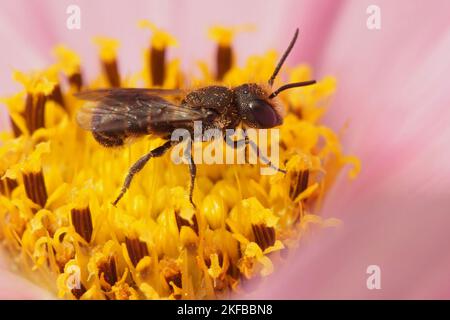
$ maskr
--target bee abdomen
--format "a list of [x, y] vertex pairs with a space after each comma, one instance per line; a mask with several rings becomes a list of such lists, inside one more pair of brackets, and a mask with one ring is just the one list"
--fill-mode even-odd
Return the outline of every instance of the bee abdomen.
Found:
[[125, 137], [124, 135], [108, 133], [108, 132], [107, 132], [96, 131], [92, 132], [93, 136], [97, 142], [106, 147], [116, 147], [124, 145], [125, 141]]
[[118, 128], [126, 127], [127, 125], [116, 122], [112, 128], [107, 126], [111, 126], [111, 121], [105, 127], [105, 120], [111, 120], [102, 115], [97, 115], [92, 118], [92, 134], [96, 141], [102, 145], [106, 147], [115, 147], [122, 146], [125, 142], [127, 136], [125, 130], [119, 130]]

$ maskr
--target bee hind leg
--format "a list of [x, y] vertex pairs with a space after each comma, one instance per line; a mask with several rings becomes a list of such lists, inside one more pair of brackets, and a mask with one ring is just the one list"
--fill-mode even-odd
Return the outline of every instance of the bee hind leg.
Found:
[[137, 160], [131, 167], [126, 177], [120, 192], [118, 196], [112, 204], [116, 206], [117, 204], [126, 192], [130, 185], [133, 178], [135, 174], [142, 170], [146, 164], [151, 158], [160, 157], [168, 150], [177, 142], [171, 141], [167, 141], [162, 145], [152, 150]]

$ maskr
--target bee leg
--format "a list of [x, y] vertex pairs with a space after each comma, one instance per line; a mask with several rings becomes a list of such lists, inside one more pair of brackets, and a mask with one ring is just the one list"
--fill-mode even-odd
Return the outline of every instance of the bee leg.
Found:
[[160, 157], [176, 143], [176, 141], [167, 141], [162, 145], [152, 150], [137, 160], [132, 166], [129, 170], [124, 182], [120, 193], [113, 203], [115, 207], [128, 189], [135, 174], [142, 170], [143, 168], [150, 159], [156, 157]]
[[190, 178], [191, 176], [190, 182], [189, 199], [194, 208], [196, 208], [196, 206], [193, 201], [193, 194], [195, 181], [196, 175], [196, 165], [194, 162], [193, 157], [191, 152], [189, 152], [190, 160], [189, 159], [189, 164]]
[[[227, 145], [234, 149], [238, 149], [242, 147], [245, 144], [246, 150], [247, 148], [248, 142], [247, 143], [246, 139], [234, 140], [230, 138], [231, 137], [226, 134], [224, 135], [224, 139]], [[247, 163], [249, 162], [247, 150], [246, 151], [245, 149], [245, 163]]]
[[246, 144], [250, 144], [254, 151], [257, 155], [263, 162], [264, 163], [274, 169], [284, 174], [288, 173], [287, 172], [286, 170], [279, 168], [272, 164], [271, 160], [269, 159], [263, 154], [262, 153], [259, 148], [254, 141], [248, 139], [248, 137], [246, 137]]
[[285, 174], [287, 173], [286, 170], [281, 169], [272, 164], [272, 162], [264, 155], [262, 153], [259, 148], [254, 141], [250, 140], [247, 135], [244, 139], [243, 139], [235, 141], [231, 139], [230, 138], [229, 136], [225, 135], [225, 142], [231, 147], [236, 149], [242, 146], [242, 144], [249, 145], [251, 146], [256, 154], [265, 164], [278, 171]]

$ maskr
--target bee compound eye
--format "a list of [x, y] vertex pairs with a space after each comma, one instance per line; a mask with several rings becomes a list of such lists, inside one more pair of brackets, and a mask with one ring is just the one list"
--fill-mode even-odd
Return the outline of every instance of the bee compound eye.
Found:
[[249, 105], [253, 117], [255, 121], [256, 121], [260, 128], [271, 128], [281, 124], [281, 119], [278, 115], [274, 109], [270, 104], [263, 100], [258, 100], [251, 101]]

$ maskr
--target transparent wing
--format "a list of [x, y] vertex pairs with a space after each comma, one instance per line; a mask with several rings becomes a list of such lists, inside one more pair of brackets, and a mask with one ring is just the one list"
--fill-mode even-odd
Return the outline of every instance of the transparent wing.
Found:
[[136, 91], [133, 89], [123, 91], [123, 89], [106, 89], [87, 92], [83, 97], [94, 102], [80, 108], [77, 112], [77, 121], [80, 127], [87, 130], [94, 131], [122, 132], [131, 126], [137, 125], [141, 127], [159, 123], [171, 123], [200, 120], [204, 119], [205, 114], [199, 110], [181, 107], [174, 104], [156, 95], [149, 95], [147, 88], [145, 93], [139, 93], [140, 89]]
[[104, 89], [89, 90], [80, 92], [74, 94], [78, 99], [92, 101], [99, 101], [106, 98], [114, 98], [119, 100], [128, 99], [133, 97], [154, 96], [180, 96], [185, 94], [185, 91], [178, 89], [169, 89], [147, 88], [106, 88]]

